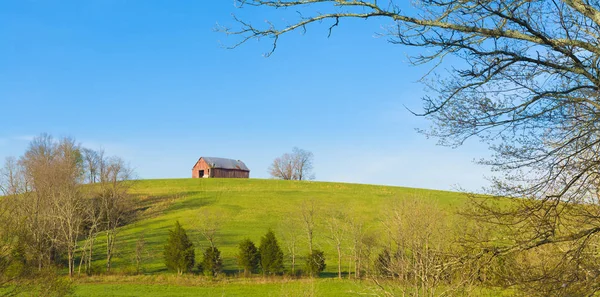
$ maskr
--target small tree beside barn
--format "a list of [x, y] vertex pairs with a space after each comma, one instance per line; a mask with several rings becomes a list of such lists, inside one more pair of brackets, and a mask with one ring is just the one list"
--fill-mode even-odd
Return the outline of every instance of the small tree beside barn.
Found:
[[242, 162], [243, 161], [223, 158], [207, 157], [201, 157], [194, 166], [192, 170], [192, 178], [249, 178], [250, 169]]

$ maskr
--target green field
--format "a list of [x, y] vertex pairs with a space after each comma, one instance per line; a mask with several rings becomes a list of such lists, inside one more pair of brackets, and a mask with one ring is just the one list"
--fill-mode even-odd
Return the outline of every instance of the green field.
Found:
[[[103, 283], [88, 283], [78, 284], [75, 289], [76, 296], [104, 297], [115, 296], [152, 296], [156, 297], [201, 296], [270, 296], [274, 297], [299, 296], [386, 296], [384, 292], [371, 281], [360, 281], [329, 279], [307, 279], [287, 281], [240, 280], [224, 281], [209, 283], [181, 284], [177, 285], [169, 284], [151, 284], [155, 278], [147, 277], [147, 279], [137, 279], [130, 283], [125, 283], [103, 279]], [[466, 296], [495, 297], [505, 297], [512, 296], [510, 292], [487, 289], [475, 288], [465, 293]], [[391, 290], [387, 285], [385, 288], [398, 296], [404, 296], [399, 289]]]
[[[132, 189], [139, 206], [137, 218], [120, 229], [112, 273], [117, 276], [101, 276], [76, 280], [76, 293], [80, 296], [295, 296], [303, 295], [322, 296], [346, 296], [372, 292], [375, 286], [372, 282], [366, 281], [337, 280], [337, 258], [333, 245], [327, 239], [327, 233], [324, 222], [333, 211], [342, 211], [355, 220], [364, 222], [370, 232], [377, 235], [382, 234], [382, 220], [388, 210], [401, 199], [422, 199], [451, 215], [467, 202], [463, 193], [396, 187], [322, 182], [246, 179], [164, 179], [137, 181]], [[284, 280], [280, 279], [266, 281], [259, 277], [248, 279], [234, 277], [239, 271], [235, 258], [238, 242], [247, 237], [257, 244], [269, 228], [275, 232], [285, 253], [285, 233], [290, 230], [303, 231], [299, 222], [302, 206], [312, 202], [316, 207], [316, 217], [315, 246], [325, 251], [327, 267], [319, 279]], [[221, 252], [227, 277], [218, 281], [211, 281], [199, 276], [191, 275], [178, 278], [166, 270], [161, 254], [169, 231], [178, 219], [196, 246], [196, 261], [201, 261], [202, 250], [209, 245], [196, 228], [207, 217], [218, 217], [221, 224], [216, 243]], [[145, 258], [142, 267], [143, 275], [128, 277], [135, 272], [134, 259], [136, 242], [142, 233], [146, 241]], [[105, 266], [104, 239], [100, 234], [96, 245], [93, 265], [95, 273], [102, 274]], [[303, 267], [303, 256], [309, 252], [304, 238], [300, 236], [297, 267]], [[345, 257], [342, 262], [346, 274], [348, 270], [349, 259]], [[286, 269], [291, 264], [286, 254]], [[186, 284], [190, 277], [198, 280]]]
[[372, 284], [343, 280], [328, 279], [281, 281], [244, 280], [224, 281], [213, 283], [182, 284], [178, 285], [151, 284], [153, 279], [139, 280], [135, 283], [99, 283], [93, 284], [87, 283], [77, 285], [75, 292], [77, 296], [169, 296], [294, 296], [355, 296], [361, 293], [374, 293], [376, 289]]
[[[315, 244], [329, 256], [325, 275], [335, 272], [337, 264], [333, 247], [326, 238], [327, 232], [323, 224], [331, 210], [342, 210], [358, 220], [363, 220], [373, 233], [379, 232], [380, 221], [385, 213], [398, 199], [413, 198], [426, 199], [428, 203], [438, 205], [449, 212], [453, 212], [466, 201], [463, 193], [396, 187], [335, 183], [248, 179], [171, 179], [167, 180], [143, 180], [136, 183], [132, 192], [140, 199], [141, 211], [134, 222], [121, 228], [118, 236], [117, 253], [113, 263], [113, 271], [128, 273], [134, 269], [133, 262], [135, 245], [138, 238], [143, 232], [146, 242], [146, 258], [143, 267], [145, 273], [167, 272], [162, 257], [163, 248], [169, 231], [178, 219], [196, 245], [196, 257], [200, 260], [203, 248], [208, 246], [207, 241], [197, 232], [196, 227], [206, 214], [219, 217], [222, 223], [217, 240], [217, 245], [221, 251], [227, 273], [235, 273], [238, 269], [235, 259], [238, 242], [245, 238], [251, 239], [258, 245], [260, 237], [272, 228], [282, 242], [281, 231], [295, 228], [302, 232], [298, 221], [302, 205], [314, 200], [317, 228], [315, 234]], [[105, 265], [103, 239], [100, 235], [95, 251], [94, 264], [99, 273]], [[300, 256], [309, 253], [305, 241], [299, 241]]]

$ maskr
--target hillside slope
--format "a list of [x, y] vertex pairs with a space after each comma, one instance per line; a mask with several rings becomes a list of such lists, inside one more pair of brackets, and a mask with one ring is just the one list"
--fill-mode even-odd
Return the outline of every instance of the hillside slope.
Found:
[[[316, 209], [316, 219], [315, 246], [324, 250], [327, 258], [326, 272], [336, 272], [337, 262], [333, 247], [327, 239], [327, 233], [324, 222], [332, 210], [341, 210], [356, 220], [363, 221], [371, 233], [381, 232], [380, 222], [386, 211], [399, 199], [411, 198], [422, 199], [452, 214], [466, 202], [464, 194], [452, 192], [396, 187], [338, 183], [247, 179], [167, 179], [163, 180], [143, 180], [136, 182], [133, 191], [140, 201], [141, 209], [136, 220], [120, 229], [117, 245], [117, 254], [112, 265], [115, 271], [131, 272], [134, 268], [133, 262], [137, 239], [143, 234], [146, 242], [143, 269], [145, 273], [157, 273], [165, 271], [162, 254], [168, 231], [178, 219], [196, 244], [196, 260], [201, 261], [202, 250], [209, 245], [197, 230], [201, 220], [218, 218], [221, 223], [216, 245], [221, 249], [226, 271], [231, 273], [238, 270], [235, 259], [238, 242], [245, 238], [251, 239], [258, 245], [260, 238], [269, 228], [274, 230], [285, 252], [285, 234], [291, 230], [303, 231], [299, 222], [302, 205], [313, 202]], [[105, 264], [103, 238], [99, 236], [95, 250], [94, 263], [95, 270], [102, 271]], [[301, 256], [308, 253], [306, 242], [301, 232], [298, 251]], [[300, 258], [298, 266], [304, 265]]]

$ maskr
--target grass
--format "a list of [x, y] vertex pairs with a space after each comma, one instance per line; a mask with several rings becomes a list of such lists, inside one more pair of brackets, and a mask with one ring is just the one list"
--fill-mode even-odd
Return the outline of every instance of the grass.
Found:
[[[90, 278], [78, 283], [75, 289], [76, 296], [94, 296], [98, 297], [111, 296], [154, 296], [158, 297], [175, 296], [360, 296], [364, 295], [371, 296], [385, 296], [384, 292], [372, 282], [365, 280], [361, 281], [329, 279], [307, 279], [293, 280], [277, 278], [271, 279], [254, 278], [250, 279], [227, 279], [216, 281], [212, 281], [191, 276], [155, 276], [108, 277]], [[478, 288], [474, 288], [464, 296], [498, 297], [511, 296], [512, 292]], [[400, 291], [390, 291], [399, 296], [404, 296]]]
[[77, 296], [355, 296], [359, 292], [367, 292], [371, 289], [365, 284], [349, 281], [342, 281], [327, 279], [287, 280], [275, 280], [271, 281], [257, 280], [239, 280], [221, 281], [213, 283], [198, 283], [185, 285], [161, 284], [155, 284], [147, 285], [153, 281], [144, 281], [132, 283], [87, 283], [77, 284], [75, 292]]
[[[139, 201], [139, 210], [137, 219], [119, 229], [116, 251], [112, 266], [113, 275], [102, 275], [105, 266], [104, 237], [100, 234], [96, 245], [93, 264], [97, 276], [77, 278], [75, 282], [76, 296], [340, 296], [373, 295], [377, 287], [370, 281], [337, 280], [337, 258], [333, 245], [328, 241], [324, 222], [331, 211], [342, 210], [357, 221], [362, 221], [370, 232], [383, 235], [381, 223], [387, 211], [400, 199], [411, 198], [423, 199], [451, 215], [467, 203], [463, 193], [410, 188], [340, 183], [246, 179], [162, 179], [137, 181], [132, 191]], [[283, 234], [290, 230], [302, 231], [299, 221], [302, 205], [312, 201], [317, 209], [316, 215], [315, 246], [325, 252], [327, 268], [318, 279], [265, 279], [258, 277], [248, 279], [234, 277], [239, 272], [235, 259], [238, 243], [247, 237], [258, 245], [260, 239], [270, 228], [274, 231], [285, 253]], [[220, 219], [221, 225], [216, 244], [221, 251], [227, 276], [216, 281], [192, 274], [177, 276], [167, 271], [163, 261], [162, 253], [169, 229], [173, 228], [175, 221], [179, 220], [195, 244], [197, 263], [201, 260], [202, 251], [209, 243], [199, 234], [198, 222], [216, 214]], [[145, 260], [142, 266], [143, 274], [134, 276], [134, 258], [136, 242], [142, 233], [146, 242]], [[297, 266], [303, 267], [303, 255], [309, 254], [306, 241], [300, 236]], [[473, 296], [507, 296], [505, 292], [493, 291], [479, 288]], [[343, 263], [346, 278], [349, 263]], [[289, 270], [289, 261], [286, 257], [286, 265]]]
[[[197, 230], [198, 222], [209, 215], [217, 214], [221, 220], [221, 230], [217, 239], [217, 245], [221, 251], [226, 272], [233, 273], [238, 271], [235, 259], [238, 242], [247, 237], [257, 244], [269, 228], [274, 230], [283, 245], [282, 231], [295, 228], [302, 232], [294, 218], [299, 218], [302, 204], [313, 200], [317, 209], [316, 220], [315, 245], [324, 251], [328, 258], [325, 275], [332, 275], [336, 270], [337, 264], [333, 247], [326, 238], [327, 232], [322, 224], [331, 210], [343, 210], [353, 217], [364, 222], [374, 233], [379, 231], [380, 221], [385, 212], [396, 200], [411, 197], [419, 197], [452, 213], [465, 203], [464, 194], [453, 192], [383, 186], [337, 183], [248, 179], [164, 179], [162, 180], [141, 180], [134, 185], [133, 192], [140, 201], [142, 211], [136, 221], [121, 228], [118, 235], [117, 252], [113, 261], [113, 269], [117, 272], [129, 273], [134, 271], [133, 261], [136, 242], [142, 233], [146, 242], [146, 258], [143, 265], [144, 274], [153, 274], [165, 272], [166, 268], [163, 262], [162, 253], [169, 229], [173, 228], [175, 221], [179, 220], [195, 244], [197, 261], [201, 259], [202, 251], [208, 244]], [[103, 237], [99, 236], [95, 251], [93, 267], [100, 273], [105, 265]], [[299, 254], [304, 255], [308, 253], [305, 242], [300, 241]]]

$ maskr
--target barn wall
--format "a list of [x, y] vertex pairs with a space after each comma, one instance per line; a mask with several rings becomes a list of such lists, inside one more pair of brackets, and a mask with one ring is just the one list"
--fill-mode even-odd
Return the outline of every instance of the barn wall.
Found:
[[212, 172], [211, 173], [211, 177], [220, 178], [249, 178], [249, 172], [240, 170], [228, 169], [214, 168]]
[[[192, 178], [199, 178], [199, 171], [201, 170], [205, 170], [205, 176], [209, 174], [210, 167], [208, 165], [204, 160], [205, 159], [200, 159], [199, 163], [198, 161], [197, 163], [192, 170]], [[212, 172], [210, 172], [210, 173], [212, 176]]]

